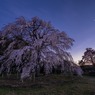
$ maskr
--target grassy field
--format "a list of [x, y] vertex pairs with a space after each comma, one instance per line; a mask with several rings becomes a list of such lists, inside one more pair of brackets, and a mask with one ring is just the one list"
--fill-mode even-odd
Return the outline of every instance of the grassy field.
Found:
[[22, 83], [18, 80], [14, 79], [16, 78], [12, 79], [4, 78], [0, 78], [0, 95], [95, 95], [95, 77], [91, 76], [83, 76], [82, 78], [78, 77], [74, 77], [59, 75], [51, 75], [47, 76], [41, 76], [36, 78], [35, 82], [29, 81], [30, 80], [23, 82], [25, 83]]

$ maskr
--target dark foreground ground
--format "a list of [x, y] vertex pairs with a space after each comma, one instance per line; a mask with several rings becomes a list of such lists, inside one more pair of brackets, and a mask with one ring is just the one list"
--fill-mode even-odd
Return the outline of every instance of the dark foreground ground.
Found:
[[30, 80], [23, 82], [25, 83], [22, 83], [18, 80], [14, 78], [11, 79], [7, 78], [0, 78], [0, 95], [95, 95], [95, 77], [93, 76], [83, 76], [83, 78], [75, 77], [66, 76], [60, 75], [50, 75], [48, 76], [41, 76], [36, 78], [35, 82], [29, 81]]

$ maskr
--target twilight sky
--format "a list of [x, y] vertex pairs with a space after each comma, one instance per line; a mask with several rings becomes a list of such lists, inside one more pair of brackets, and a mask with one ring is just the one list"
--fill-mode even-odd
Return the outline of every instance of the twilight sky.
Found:
[[95, 0], [0, 0], [0, 29], [5, 25], [11, 22], [15, 21], [16, 18], [20, 16], [24, 16], [25, 18], [30, 19], [35, 16], [37, 16], [47, 21], [51, 21], [51, 22], [54, 27], [64, 31], [71, 37], [75, 40], [75, 41], [74, 45], [70, 51], [75, 61], [77, 61], [81, 59], [81, 55], [82, 56], [85, 49], [85, 48], [90, 47], [94, 48], [95, 50]]

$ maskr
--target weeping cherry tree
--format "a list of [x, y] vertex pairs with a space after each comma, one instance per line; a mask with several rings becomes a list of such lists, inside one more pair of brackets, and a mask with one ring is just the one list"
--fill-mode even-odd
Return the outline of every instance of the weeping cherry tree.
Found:
[[19, 17], [21, 18], [17, 18], [15, 22], [11, 23], [10, 23], [1, 29], [0, 36], [0, 74], [11, 74], [15, 72], [15, 73], [20, 74], [20, 78], [23, 79], [27, 77], [31, 78], [31, 74], [35, 76], [35, 75], [39, 75], [40, 73], [47, 74], [53, 73], [53, 71], [60, 70], [61, 72], [65, 72], [66, 70], [72, 72], [72, 67], [74, 67], [73, 59], [70, 53], [66, 51], [68, 50], [66, 49], [70, 49], [73, 44], [74, 40], [67, 35], [64, 31], [59, 31], [61, 30], [56, 29], [52, 26], [50, 22], [47, 22], [37, 17], [35, 17], [28, 21], [23, 17]]

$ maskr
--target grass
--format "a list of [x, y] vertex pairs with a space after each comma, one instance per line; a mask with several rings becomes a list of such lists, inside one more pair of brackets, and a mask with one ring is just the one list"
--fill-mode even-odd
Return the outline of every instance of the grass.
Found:
[[35, 82], [29, 81], [30, 80], [23, 82], [25, 83], [22, 83], [18, 80], [14, 80], [10, 79], [0, 78], [0, 95], [95, 95], [95, 77], [93, 76], [83, 76], [82, 78], [78, 77], [74, 77], [59, 75], [51, 75], [47, 76], [41, 76], [36, 78]]

